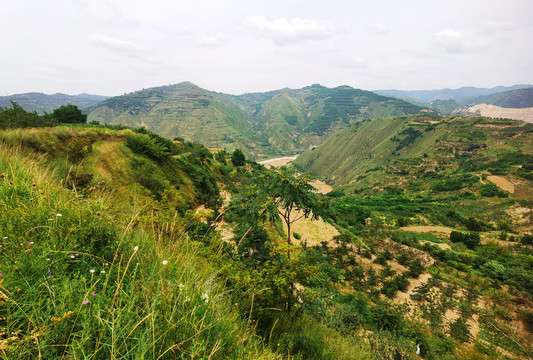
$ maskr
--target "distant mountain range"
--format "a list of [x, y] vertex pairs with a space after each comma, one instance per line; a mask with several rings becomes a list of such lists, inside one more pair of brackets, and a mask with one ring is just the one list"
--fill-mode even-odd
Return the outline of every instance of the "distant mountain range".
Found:
[[178, 137], [201, 142], [210, 147], [231, 149], [240, 148], [254, 158], [300, 152], [318, 145], [330, 135], [359, 121], [368, 119], [416, 114], [425, 109], [402, 100], [384, 96], [371, 92], [344, 86], [329, 88], [319, 85], [314, 85], [299, 89], [284, 89], [262, 93], [253, 93], [236, 96], [219, 93], [203, 89], [189, 82], [184, 82], [179, 84], [145, 89], [106, 100], [90, 108], [88, 119], [106, 123], [133, 126], [144, 126], [149, 130], [170, 138]]
[[436, 100], [454, 100], [461, 105], [467, 105], [477, 103], [478, 98], [498, 93], [533, 87], [531, 84], [520, 84], [506, 87], [504, 86], [499, 86], [491, 88], [463, 87], [456, 89], [422, 90], [376, 90], [375, 92], [381, 95], [420, 101], [426, 103], [430, 103]]
[[28, 111], [36, 111], [41, 114], [45, 112], [50, 113], [55, 109], [63, 105], [72, 104], [77, 106], [82, 110], [90, 106], [105, 100], [110, 97], [105, 96], [86, 94], [70, 95], [59, 93], [49, 95], [42, 93], [32, 92], [30, 93], [18, 94], [6, 96], [0, 96], [0, 107], [11, 107], [11, 101], [13, 101]]

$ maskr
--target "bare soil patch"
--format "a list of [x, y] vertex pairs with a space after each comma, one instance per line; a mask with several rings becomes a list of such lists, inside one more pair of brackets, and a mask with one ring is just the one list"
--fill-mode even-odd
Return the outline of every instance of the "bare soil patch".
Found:
[[263, 165], [268, 168], [277, 167], [279, 167], [285, 165], [290, 162], [296, 159], [296, 156], [293, 156], [289, 157], [284, 157], [276, 158], [265, 160], [258, 162], [258, 163]]
[[491, 175], [492, 176], [487, 176], [487, 180], [488, 180], [496, 185], [501, 188], [501, 189], [510, 193], [514, 193], [515, 189], [515, 188], [514, 184], [503, 177], [499, 176]]
[[506, 118], [527, 121], [525, 122], [533, 123], [533, 108], [503, 108], [498, 106], [485, 104], [478, 104], [468, 108], [466, 111], [470, 113], [478, 114], [483, 116], [495, 118]]
[[319, 180], [315, 180], [309, 183], [321, 193], [324, 194], [326, 194], [332, 191], [333, 189], [333, 187]]
[[445, 250], [451, 250], [452, 248], [449, 244], [443, 243], [436, 243], [431, 241], [425, 240], [421, 240], [419, 242], [422, 244], [430, 243], [429, 244], [438, 246], [440, 249]]
[[409, 232], [424, 233], [434, 233], [432, 232], [451, 234], [451, 233], [453, 229], [447, 227], [437, 226], [408, 226], [406, 227], [401, 227], [400, 230], [403, 231]]
[[[292, 225], [291, 230], [293, 233], [297, 233], [301, 235], [301, 239], [299, 240], [293, 238], [295, 244], [302, 244], [306, 242], [308, 246], [313, 246], [320, 245], [324, 240], [333, 246], [336, 246], [333, 240], [335, 236], [340, 234], [337, 229], [325, 221], [321, 218], [315, 220], [310, 217], [308, 218], [303, 218], [297, 221]], [[294, 219], [300, 216], [300, 212], [293, 212], [290, 217]], [[284, 231], [287, 232], [287, 227], [284, 222]]]

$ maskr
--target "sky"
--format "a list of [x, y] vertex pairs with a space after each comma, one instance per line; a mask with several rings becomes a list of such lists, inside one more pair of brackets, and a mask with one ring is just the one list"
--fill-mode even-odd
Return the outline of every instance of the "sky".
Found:
[[492, 87], [500, 85], [533, 84], [533, 0], [527, 0], [281, 0], [15, 0], [4, 0], [0, 9], [0, 96], [29, 92], [78, 94], [83, 93], [114, 96], [146, 88], [188, 81], [209, 90], [233, 94], [267, 91], [284, 88], [299, 88], [317, 83], [330, 87], [346, 85], [367, 90], [386, 89], [437, 89], [467, 86]]

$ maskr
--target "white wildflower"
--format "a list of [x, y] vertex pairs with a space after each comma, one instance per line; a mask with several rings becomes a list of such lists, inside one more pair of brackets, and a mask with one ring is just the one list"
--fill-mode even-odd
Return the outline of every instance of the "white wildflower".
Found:
[[168, 263], [168, 261], [167, 260], [163, 260], [162, 263], [163, 265], [167, 265]]
[[63, 215], [61, 213], [57, 213], [56, 216], [56, 217], [60, 217]]
[[205, 300], [203, 301], [207, 303], [209, 300], [209, 295], [207, 293], [203, 293], [205, 294], [202, 294], [202, 299]]
[[90, 273], [94, 273], [96, 271], [94, 269], [90, 269], [89, 271]]
[[134, 249], [135, 252], [138, 251], [139, 247], [137, 246], [135, 246]]

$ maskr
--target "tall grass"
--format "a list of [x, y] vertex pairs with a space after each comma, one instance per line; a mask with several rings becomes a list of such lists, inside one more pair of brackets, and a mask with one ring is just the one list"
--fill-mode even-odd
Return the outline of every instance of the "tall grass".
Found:
[[179, 222], [167, 224], [165, 233], [159, 227], [131, 230], [139, 217], [137, 213], [129, 218], [107, 214], [106, 199], [81, 199], [55, 182], [51, 171], [45, 168], [39, 156], [27, 156], [0, 146], [0, 357], [10, 359], [50, 359], [59, 358], [82, 359], [168, 359], [277, 358], [275, 354], [263, 348], [247, 324], [242, 322], [228, 299], [212, 265], [200, 257], [201, 245], [191, 241]]

